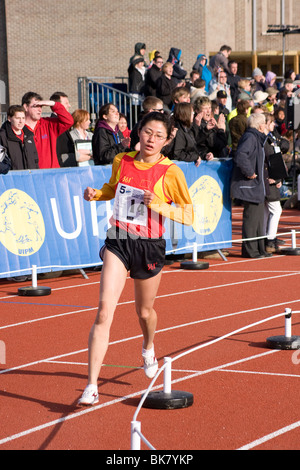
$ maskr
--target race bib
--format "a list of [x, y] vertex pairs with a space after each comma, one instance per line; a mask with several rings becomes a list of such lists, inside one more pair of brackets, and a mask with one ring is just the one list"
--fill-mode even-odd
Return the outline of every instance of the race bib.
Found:
[[143, 226], [147, 226], [148, 213], [146, 205], [144, 203], [144, 192], [143, 190], [119, 183], [116, 191], [114, 204], [113, 211], [113, 215], [114, 219], [122, 222], [134, 224]]

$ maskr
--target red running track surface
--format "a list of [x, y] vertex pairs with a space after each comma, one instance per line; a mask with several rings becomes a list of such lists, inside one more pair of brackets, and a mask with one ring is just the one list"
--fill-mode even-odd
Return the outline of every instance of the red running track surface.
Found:
[[[138, 416], [143, 434], [156, 450], [300, 449], [300, 351], [281, 351], [269, 349], [265, 342], [269, 336], [284, 335], [284, 316], [249, 328], [220, 341], [215, 340], [239, 329], [284, 312], [286, 307], [297, 313], [300, 308], [300, 257], [276, 254], [272, 258], [249, 260], [240, 257], [240, 243], [233, 243], [226, 260], [209, 258], [209, 269], [192, 271], [180, 269], [180, 262], [165, 266], [155, 306], [159, 318], [155, 344], [156, 354], [162, 367], [164, 357], [174, 357], [197, 346], [203, 345], [200, 349], [172, 363], [172, 389], [191, 392], [195, 403], [189, 408], [174, 410], [141, 409]], [[141, 334], [134, 308], [133, 282], [129, 277], [117, 308], [111, 332], [110, 344], [99, 381], [100, 403], [92, 408], [77, 408], [76, 403], [86, 384], [87, 374], [87, 347], [88, 335], [97, 310], [100, 272], [87, 271], [88, 280], [78, 272], [37, 282], [52, 288], [52, 295], [43, 297], [20, 297], [16, 291], [21, 285], [0, 279], [0, 344], [5, 346], [5, 364], [0, 364], [0, 450], [61, 449], [130, 450], [130, 426], [142, 393], [150, 385], [142, 370], [141, 349]], [[291, 244], [290, 230], [299, 230], [299, 211], [283, 211], [279, 228], [287, 247]], [[241, 239], [241, 207], [233, 207], [233, 238]], [[293, 335], [300, 335], [300, 316], [293, 312], [292, 320]], [[163, 377], [162, 373], [154, 384], [162, 389]], [[143, 442], [142, 449], [148, 449]]]

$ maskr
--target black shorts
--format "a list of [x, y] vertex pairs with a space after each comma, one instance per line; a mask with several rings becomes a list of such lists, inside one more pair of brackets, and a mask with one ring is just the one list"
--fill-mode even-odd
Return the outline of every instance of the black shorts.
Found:
[[126, 232], [116, 227], [111, 227], [107, 232], [107, 237], [105, 241], [105, 245], [100, 249], [100, 256], [103, 260], [103, 249], [106, 248], [117, 256], [123, 263], [125, 267], [130, 273], [130, 277], [134, 279], [147, 279], [156, 275], [162, 270], [165, 262], [165, 254], [166, 242], [164, 238], [158, 238], [152, 239], [137, 237]]

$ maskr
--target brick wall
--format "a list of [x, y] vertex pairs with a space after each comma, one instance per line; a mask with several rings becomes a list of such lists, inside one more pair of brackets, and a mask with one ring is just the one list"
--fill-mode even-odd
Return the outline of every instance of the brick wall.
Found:
[[[159, 49], [166, 60], [171, 46], [181, 48], [184, 67], [190, 72], [198, 54], [217, 51], [222, 44], [229, 44], [236, 50], [243, 51], [250, 41], [245, 39], [249, 35], [251, 21], [247, 15], [250, 0], [190, 0], [186, 2], [179, 0], [153, 0], [149, 1], [133, 0], [5, 0], [0, 0], [0, 14], [6, 9], [7, 58], [9, 82], [9, 104], [19, 103], [23, 94], [27, 91], [37, 91], [46, 99], [56, 90], [64, 91], [69, 95], [73, 111], [77, 106], [77, 76], [104, 77], [127, 76], [128, 59], [133, 54], [135, 42], [146, 42], [147, 53], [153, 49]], [[300, 0], [286, 0], [287, 5], [293, 12], [292, 17], [300, 21]], [[277, 18], [281, 0], [272, 0], [273, 8], [268, 9], [268, 20], [271, 24]], [[257, 0], [258, 8], [258, 24], [262, 25], [262, 8], [269, 5], [268, 0]], [[299, 49], [299, 34], [288, 39], [290, 49]], [[271, 48], [280, 50], [282, 46], [282, 38], [276, 37], [271, 40]], [[0, 15], [0, 38], [4, 38], [5, 19]], [[258, 31], [259, 45], [262, 49], [266, 43]], [[0, 65], [5, 77], [6, 71], [1, 67], [6, 61], [0, 54]]]

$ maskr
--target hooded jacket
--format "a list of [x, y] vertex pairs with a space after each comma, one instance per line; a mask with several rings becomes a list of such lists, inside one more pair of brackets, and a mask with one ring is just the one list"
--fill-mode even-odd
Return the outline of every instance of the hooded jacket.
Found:
[[[264, 144], [266, 136], [254, 128], [248, 128], [240, 139], [237, 149], [234, 155], [233, 164], [234, 162], [231, 185], [231, 197], [252, 203], [260, 204], [264, 202], [266, 194], [264, 167], [265, 159]], [[254, 173], [258, 176], [254, 179], [249, 179]]]
[[197, 70], [200, 74], [200, 78], [204, 80], [206, 84], [205, 86], [205, 90], [208, 94], [209, 90], [209, 84], [213, 77], [212, 71], [210, 67], [207, 64], [207, 58], [204, 66], [200, 63], [203, 56], [207, 57], [203, 54], [199, 54], [195, 63], [193, 66], [193, 70]]
[[11, 161], [11, 170], [35, 169], [39, 169], [39, 160], [34, 138], [34, 134], [25, 126], [23, 128], [23, 141], [16, 135], [12, 129], [10, 121], [6, 121], [3, 125], [0, 131], [0, 144], [6, 148], [9, 157]]
[[182, 51], [180, 49], [172, 47], [170, 50], [169, 55], [167, 62], [168, 62], [172, 63], [173, 67], [173, 73], [172, 77], [177, 81], [178, 84], [181, 80], [184, 80], [188, 72], [184, 70], [180, 61]]
[[[146, 49], [146, 47], [145, 43], [139, 42], [135, 44], [134, 53], [134, 55], [130, 57], [129, 64], [131, 64], [135, 58], [136, 58], [142, 55], [140, 51], [142, 50], [140, 49]], [[145, 64], [146, 66], [146, 63]]]

